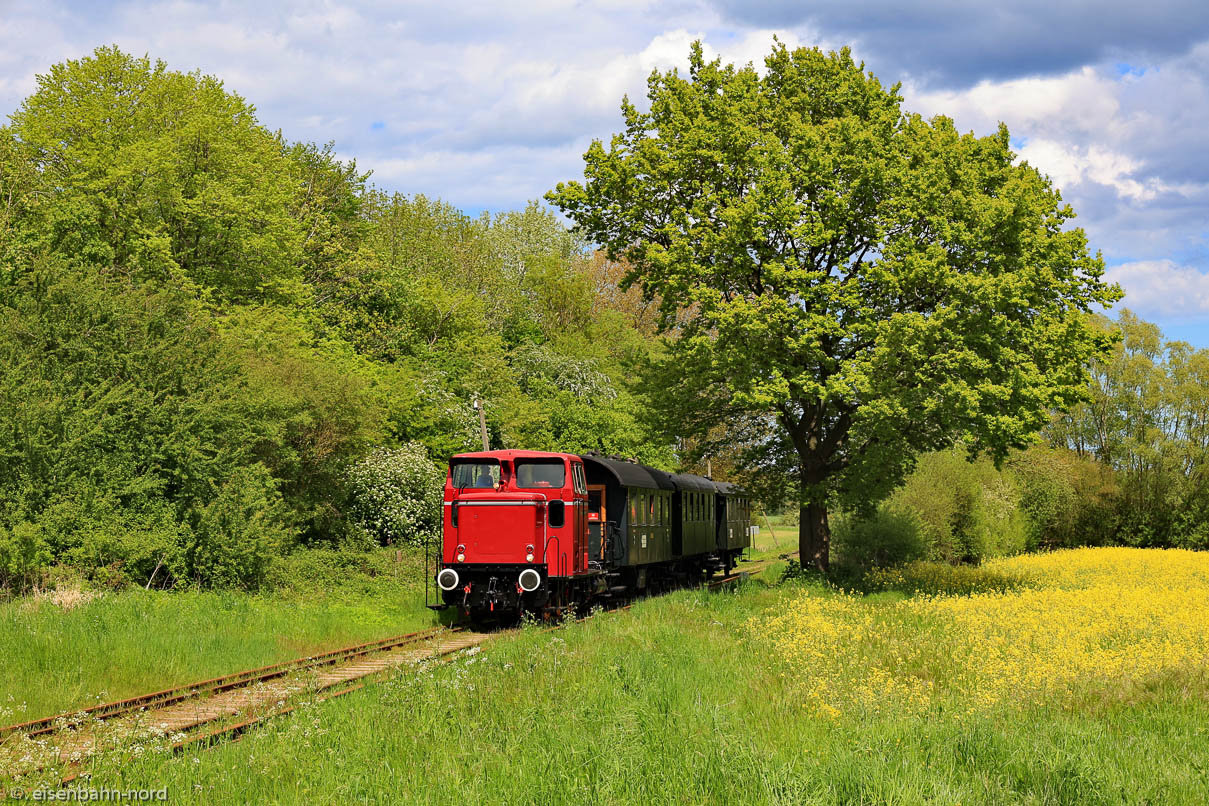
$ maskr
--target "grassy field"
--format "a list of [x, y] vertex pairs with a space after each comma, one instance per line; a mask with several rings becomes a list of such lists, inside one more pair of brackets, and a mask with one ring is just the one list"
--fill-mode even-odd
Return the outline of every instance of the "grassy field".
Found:
[[349, 564], [347, 559], [319, 552], [301, 555], [277, 571], [283, 578], [277, 592], [269, 596], [232, 592], [171, 592], [132, 590], [99, 594], [61, 591], [0, 604], [0, 724], [8, 724], [306, 655], [321, 649], [338, 647], [430, 626], [437, 621], [423, 602], [421, 558], [409, 553], [396, 564], [394, 551], [384, 550]]
[[[728, 593], [681, 592], [552, 632], [529, 628], [447, 665], [409, 672], [339, 700], [308, 706], [237, 743], [171, 758], [150, 746], [98, 761], [90, 786], [167, 787], [173, 802], [681, 803], [1202, 803], [1209, 799], [1209, 619], [1209, 555], [1123, 549], [1092, 549], [1002, 561], [966, 574], [920, 565], [870, 583], [885, 590], [867, 596], [839, 592], [808, 580], [774, 585], [775, 572]], [[988, 591], [956, 596], [943, 591], [975, 589], [981, 576]]]

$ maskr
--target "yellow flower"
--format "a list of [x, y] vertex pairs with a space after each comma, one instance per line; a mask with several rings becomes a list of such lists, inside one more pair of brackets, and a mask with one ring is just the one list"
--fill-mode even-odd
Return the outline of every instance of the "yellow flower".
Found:
[[979, 569], [891, 569], [882, 573], [887, 588], [911, 578], [930, 590], [962, 590], [980, 575], [993, 590], [964, 595], [928, 593], [890, 604], [868, 602], [855, 595], [800, 595], [779, 612], [756, 620], [754, 626], [811, 694], [806, 700], [820, 716], [835, 718], [842, 711], [923, 711], [950, 697], [962, 699], [967, 713], [999, 707], [1015, 707], [1048, 700], [1128, 699], [1172, 680], [1209, 689], [1209, 554], [1181, 551], [1097, 547], [997, 560]]

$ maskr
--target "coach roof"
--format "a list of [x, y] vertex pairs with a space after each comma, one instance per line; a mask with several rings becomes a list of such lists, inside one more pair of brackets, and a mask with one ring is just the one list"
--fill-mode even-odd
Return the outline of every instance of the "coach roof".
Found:
[[613, 475], [621, 485], [629, 487], [640, 487], [652, 489], [674, 489], [669, 474], [643, 465], [614, 458], [590, 454], [580, 457], [587, 463], [597, 464]]
[[675, 474], [670, 476], [671, 481], [680, 489], [698, 492], [706, 492], [713, 493], [717, 491], [717, 486], [713, 481], [704, 477], [694, 474]]

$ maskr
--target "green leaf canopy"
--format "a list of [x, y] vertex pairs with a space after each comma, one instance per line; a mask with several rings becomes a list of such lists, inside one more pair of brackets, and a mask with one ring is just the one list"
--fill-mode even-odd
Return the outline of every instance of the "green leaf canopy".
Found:
[[834, 53], [775, 46], [761, 71], [705, 61], [699, 43], [692, 50], [689, 74], [655, 72], [648, 81], [649, 112], [623, 101], [625, 128], [607, 147], [595, 141], [585, 156], [585, 182], [562, 183], [548, 195], [586, 234], [633, 267], [627, 279], [661, 300], [662, 328], [673, 336], [663, 381], [682, 436], [709, 433], [725, 422], [745, 445], [750, 463], [794, 470], [800, 484], [803, 559], [827, 567], [827, 506], [863, 507], [897, 486], [919, 451], [943, 447], [958, 439], [997, 458], [1022, 445], [1059, 409], [1078, 399], [1086, 383], [1085, 365], [1109, 343], [1084, 315], [1119, 298], [1119, 290], [1102, 281], [1103, 261], [1090, 254], [1083, 231], [1063, 226], [1074, 214], [1044, 176], [1015, 160], [1005, 126], [986, 138], [958, 132], [949, 118], [925, 119], [902, 111], [898, 87], [885, 88], [844, 50]]

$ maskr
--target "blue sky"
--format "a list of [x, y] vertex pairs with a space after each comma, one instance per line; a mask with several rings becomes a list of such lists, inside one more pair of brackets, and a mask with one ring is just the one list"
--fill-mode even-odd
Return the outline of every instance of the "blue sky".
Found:
[[985, 134], [1004, 121], [1022, 158], [1052, 177], [1127, 294], [1125, 304], [1176, 337], [1209, 348], [1209, 11], [1202, 0], [994, 2], [946, 0], [925, 5], [894, 2], [698, 0], [500, 3], [276, 2], [85, 2], [0, 0], [0, 109], [11, 111], [35, 88], [35, 76], [56, 61], [83, 56], [102, 43], [163, 59], [173, 68], [211, 73], [257, 106], [261, 122], [295, 140], [334, 141], [339, 153], [374, 171], [373, 181], [382, 188], [439, 197], [472, 212], [515, 208], [581, 172], [581, 156], [593, 138], [607, 138], [620, 124], [618, 105], [623, 93], [641, 99], [649, 71], [684, 65], [691, 40], [702, 39], [709, 53], [736, 62], [760, 61], [776, 35], [790, 45], [850, 46], [885, 83], [902, 82], [908, 110], [952, 116], [960, 128]]

